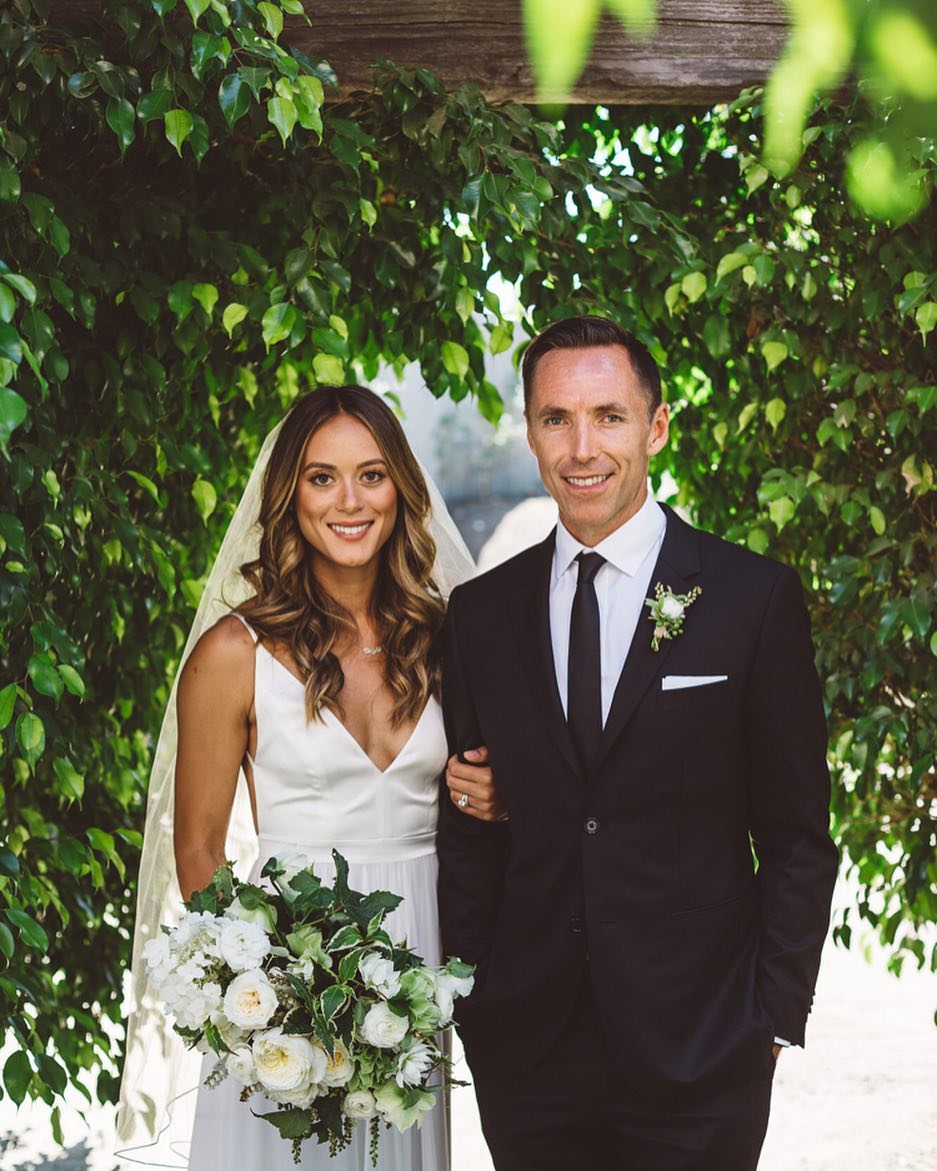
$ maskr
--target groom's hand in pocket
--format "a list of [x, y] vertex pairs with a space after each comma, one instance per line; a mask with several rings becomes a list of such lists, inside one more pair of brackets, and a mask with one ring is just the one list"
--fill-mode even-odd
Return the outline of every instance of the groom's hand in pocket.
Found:
[[488, 749], [484, 746], [463, 752], [464, 761], [454, 754], [447, 763], [446, 778], [450, 799], [463, 813], [484, 821], [501, 821], [507, 819], [507, 812], [499, 800], [492, 769], [488, 763]]

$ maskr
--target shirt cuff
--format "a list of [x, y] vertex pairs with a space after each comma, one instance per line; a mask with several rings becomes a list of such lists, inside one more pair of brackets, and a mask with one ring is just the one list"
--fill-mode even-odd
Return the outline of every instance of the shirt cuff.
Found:
[[774, 1043], [779, 1045], [783, 1047], [792, 1047], [792, 1043], [789, 1041], [775, 1035], [774, 1039]]

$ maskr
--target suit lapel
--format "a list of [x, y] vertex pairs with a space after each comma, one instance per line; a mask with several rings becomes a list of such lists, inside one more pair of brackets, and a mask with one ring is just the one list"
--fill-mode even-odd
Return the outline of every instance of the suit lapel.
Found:
[[514, 632], [534, 700], [564, 759], [578, 775], [582, 772], [570, 735], [557, 686], [549, 619], [549, 594], [555, 538], [555, 529], [545, 541], [531, 551], [531, 557], [525, 564], [517, 586], [509, 600]]
[[[609, 751], [626, 727], [637, 706], [655, 679], [659, 676], [674, 641], [665, 639], [656, 653], [651, 646], [652, 628], [647, 607], [643, 607], [616, 690], [603, 733], [597, 764], [593, 775], [597, 774]], [[699, 574], [699, 555], [698, 540], [695, 530], [677, 517], [673, 510], [664, 505], [667, 521], [665, 536], [650, 582], [649, 596], [658, 582], [675, 594], [686, 594], [695, 583], [692, 579]], [[692, 622], [694, 616], [692, 610], [688, 613], [687, 622]]]

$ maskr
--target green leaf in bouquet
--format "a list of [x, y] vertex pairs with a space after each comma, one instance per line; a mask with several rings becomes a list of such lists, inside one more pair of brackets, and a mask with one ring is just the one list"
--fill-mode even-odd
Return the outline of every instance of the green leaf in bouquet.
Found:
[[282, 864], [276, 856], [271, 856], [264, 865], [261, 872], [261, 877], [266, 877], [275, 880], [285, 874], [285, 869]]
[[359, 914], [355, 914], [355, 918], [364, 926], [367, 926], [370, 935], [372, 924], [377, 928], [386, 916], [403, 902], [403, 897], [390, 892], [377, 890], [372, 892], [364, 897], [356, 909]]
[[312, 1136], [316, 1119], [316, 1112], [293, 1107], [255, 1116], [266, 1120], [276, 1127], [283, 1139], [304, 1139]]
[[271, 906], [271, 901], [269, 893], [260, 887], [247, 883], [243, 883], [238, 885], [237, 897], [240, 904], [245, 910], [254, 910]]
[[357, 949], [349, 952], [339, 960], [338, 978], [341, 983], [346, 983], [356, 975], [360, 958], [363, 953], [361, 949]]
[[234, 890], [234, 877], [232, 863], [227, 861], [223, 866], [218, 868], [212, 878], [212, 884], [219, 902], [227, 906], [233, 898]]
[[404, 972], [423, 965], [423, 961], [421, 957], [409, 948], [393, 946], [391, 957], [395, 966], [399, 971]]
[[348, 883], [349, 866], [347, 861], [338, 851], [333, 849], [332, 854], [336, 870], [336, 875], [333, 887], [336, 901], [343, 904], [348, 902], [351, 892]]
[[287, 972], [286, 976], [290, 984], [301, 1003], [307, 1008], [310, 1013], [314, 1013], [316, 1009], [316, 999], [312, 989], [308, 983], [295, 973]]
[[466, 978], [474, 975], [475, 969], [474, 965], [466, 963], [454, 956], [446, 963], [445, 970], [455, 977], [460, 978]]
[[333, 985], [325, 990], [320, 997], [321, 1012], [326, 1019], [330, 1021], [343, 1009], [350, 999], [350, 989], [343, 985]]
[[220, 1054], [231, 1053], [232, 1051], [225, 1041], [216, 1025], [209, 1022], [204, 1027], [203, 1033], [205, 1040], [214, 1052]]
[[410, 1014], [410, 1002], [404, 997], [399, 996], [387, 1001], [388, 1006], [395, 1015], [402, 1018], [407, 1018]]
[[233, 896], [234, 883], [233, 864], [227, 860], [223, 865], [216, 870], [210, 882], [203, 890], [194, 892], [184, 904], [187, 910], [191, 912], [206, 912], [215, 913], [226, 908], [230, 903]]
[[316, 893], [323, 889], [322, 882], [315, 874], [312, 869], [308, 869], [299, 870], [289, 881], [289, 885], [292, 890], [300, 895]]
[[350, 924], [343, 927], [333, 935], [329, 943], [329, 947], [332, 952], [343, 950], [354, 946], [362, 942], [362, 936], [360, 930], [356, 924]]
[[389, 935], [380, 925], [384, 916], [376, 917], [369, 923], [366, 934], [366, 937], [369, 943], [377, 944], [381, 944], [389, 949], [393, 949], [394, 944]]
[[336, 1038], [336, 1032], [331, 1026], [329, 1022], [320, 1017], [316, 1019], [314, 1026], [314, 1032], [316, 1037], [320, 1042], [330, 1057], [333, 1055]]
[[281, 1027], [285, 1035], [300, 1035], [307, 1036], [313, 1032], [313, 1019], [310, 1012], [300, 1009], [293, 1009], [285, 1017]]

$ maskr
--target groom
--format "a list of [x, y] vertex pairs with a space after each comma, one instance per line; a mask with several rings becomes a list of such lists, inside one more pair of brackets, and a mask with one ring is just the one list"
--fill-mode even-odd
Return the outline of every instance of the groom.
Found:
[[[794, 571], [691, 527], [647, 494], [648, 462], [667, 442], [669, 418], [656, 365], [643, 345], [608, 319], [585, 317], [556, 322], [529, 344], [523, 366], [528, 438], [546, 488], [559, 506], [560, 524], [547, 540], [454, 591], [448, 612], [442, 696], [452, 759], [439, 832], [439, 900], [445, 951], [477, 965], [476, 988], [460, 1015], [460, 1031], [472, 1070], [485, 1134], [498, 1171], [748, 1171], [756, 1166], [767, 1123], [772, 1075], [780, 1046], [803, 1043], [838, 860], [828, 834], [829, 785], [824, 715], [800, 581]], [[470, 817], [473, 768], [463, 754], [485, 744], [508, 821], [495, 825]]]

